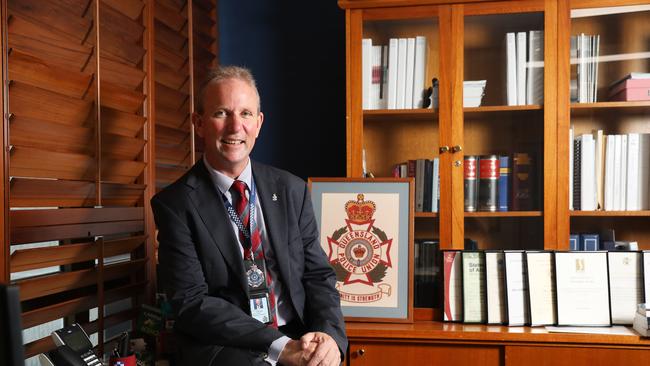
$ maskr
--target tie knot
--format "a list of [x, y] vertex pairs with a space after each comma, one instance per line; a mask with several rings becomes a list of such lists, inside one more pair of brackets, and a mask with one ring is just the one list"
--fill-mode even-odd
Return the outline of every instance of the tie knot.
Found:
[[232, 185], [231, 188], [235, 190], [239, 195], [239, 196], [243, 198], [246, 197], [245, 194], [245, 193], [247, 186], [245, 182], [239, 180], [235, 180]]

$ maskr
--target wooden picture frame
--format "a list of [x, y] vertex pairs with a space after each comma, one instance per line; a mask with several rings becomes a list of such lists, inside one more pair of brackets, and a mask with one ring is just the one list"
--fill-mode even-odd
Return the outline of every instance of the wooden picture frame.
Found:
[[337, 288], [341, 296], [341, 305], [346, 321], [363, 321], [413, 323], [413, 250], [414, 184], [413, 179], [388, 178], [368, 179], [344, 178], [309, 178], [309, 185], [320, 234], [320, 243], [337, 274]]

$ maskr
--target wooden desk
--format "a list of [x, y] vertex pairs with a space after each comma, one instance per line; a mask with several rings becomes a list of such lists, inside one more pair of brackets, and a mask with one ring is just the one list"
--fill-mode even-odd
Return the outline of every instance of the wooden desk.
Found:
[[350, 342], [348, 366], [377, 365], [443, 365], [447, 366], [460, 365], [569, 365], [573, 366], [616, 365], [647, 365], [650, 361], [650, 340], [634, 336], [555, 333], [549, 333], [543, 328], [494, 326], [446, 323], [440, 322], [418, 322], [409, 324], [347, 323], [347, 331]]

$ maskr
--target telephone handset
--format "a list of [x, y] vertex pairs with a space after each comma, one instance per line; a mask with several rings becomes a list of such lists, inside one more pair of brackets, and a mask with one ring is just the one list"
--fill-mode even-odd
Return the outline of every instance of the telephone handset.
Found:
[[[61, 348], [66, 359], [73, 358], [74, 354], [78, 355], [81, 361], [83, 361], [83, 365], [94, 366], [100, 366], [101, 363], [93, 351], [92, 343], [83, 329], [79, 324], [75, 323], [67, 327], [52, 332], [52, 337], [56, 345]], [[77, 365], [77, 362], [71, 363], [71, 365]]]

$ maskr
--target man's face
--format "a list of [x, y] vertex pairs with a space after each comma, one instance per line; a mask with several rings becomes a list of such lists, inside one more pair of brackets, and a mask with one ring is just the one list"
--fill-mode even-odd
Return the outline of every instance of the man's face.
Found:
[[216, 83], [212, 82], [206, 87], [203, 98], [203, 114], [193, 116], [197, 134], [204, 140], [206, 157], [211, 166], [229, 176], [235, 179], [240, 174], [247, 164], [249, 155], [252, 150], [263, 121], [263, 114], [258, 112], [259, 101], [254, 89], [244, 81], [237, 79], [227, 79]]

